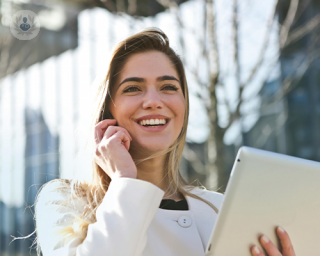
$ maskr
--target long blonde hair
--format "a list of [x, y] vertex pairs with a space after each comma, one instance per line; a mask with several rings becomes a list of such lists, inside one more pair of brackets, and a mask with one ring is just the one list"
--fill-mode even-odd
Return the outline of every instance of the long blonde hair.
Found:
[[[158, 51], [164, 53], [170, 60], [174, 66], [178, 74], [185, 100], [186, 107], [182, 129], [178, 137], [175, 141], [167, 150], [158, 153], [140, 161], [144, 161], [162, 154], [166, 154], [166, 179], [168, 186], [168, 191], [175, 193], [178, 192], [185, 196], [193, 197], [206, 203], [210, 206], [218, 213], [218, 209], [214, 205], [202, 198], [190, 192], [196, 186], [188, 185], [181, 175], [179, 169], [186, 138], [189, 110], [189, 99], [187, 83], [184, 68], [181, 60], [169, 45], [169, 41], [166, 35], [160, 29], [154, 28], [150, 28], [133, 35], [120, 42], [115, 48], [112, 55], [108, 71], [102, 82], [98, 86], [95, 101], [96, 106], [93, 113], [91, 127], [92, 132], [95, 125], [102, 120], [110, 118], [109, 106], [112, 101], [112, 94], [116, 79], [130, 56], [137, 53], [141, 53], [151, 51]], [[59, 180], [62, 184], [59, 189], [69, 191], [70, 197], [65, 200], [62, 205], [68, 204], [68, 201], [86, 198], [87, 204], [81, 216], [74, 215], [74, 220], [73, 224], [62, 229], [59, 234], [65, 241], [65, 243], [76, 237], [86, 238], [88, 225], [96, 222], [96, 211], [103, 199], [108, 189], [111, 179], [93, 159], [92, 162], [92, 176], [90, 180], [80, 179], [75, 179], [71, 181], [63, 180]], [[40, 245], [38, 244], [38, 254], [40, 251]]]

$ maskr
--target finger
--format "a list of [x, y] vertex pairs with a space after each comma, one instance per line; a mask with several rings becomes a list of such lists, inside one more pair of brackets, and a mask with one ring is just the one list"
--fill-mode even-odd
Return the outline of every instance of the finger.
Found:
[[117, 138], [120, 140], [121, 144], [123, 144], [128, 151], [130, 147], [130, 139], [127, 135], [127, 134], [120, 130], [121, 131], [116, 132], [110, 139]]
[[281, 245], [282, 249], [282, 252], [283, 256], [295, 256], [295, 254], [294, 249], [289, 236], [287, 232], [281, 227], [279, 226], [277, 229], [277, 234], [280, 240]]
[[132, 139], [129, 133], [125, 128], [117, 126], [109, 126], [105, 132], [104, 135], [104, 136], [107, 140], [109, 138], [119, 131], [122, 131], [123, 132], [128, 136], [129, 140], [133, 140]]
[[251, 252], [253, 256], [265, 256], [263, 252], [257, 247], [259, 246], [252, 246], [251, 248]]
[[116, 121], [115, 119], [107, 119], [100, 122], [95, 126], [94, 131], [94, 135], [95, 141], [98, 145], [102, 139], [104, 135], [105, 130], [111, 125], [115, 125]]
[[259, 238], [261, 244], [266, 251], [267, 253], [267, 255], [272, 256], [282, 256], [282, 255], [276, 246], [264, 235], [260, 237], [260, 240]]

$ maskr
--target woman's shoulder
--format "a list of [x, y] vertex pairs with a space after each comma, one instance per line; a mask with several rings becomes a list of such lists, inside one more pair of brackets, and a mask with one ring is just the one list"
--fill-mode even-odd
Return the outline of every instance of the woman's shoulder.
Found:
[[36, 211], [40, 209], [55, 210], [63, 210], [63, 208], [67, 208], [75, 210], [81, 212], [86, 205], [86, 201], [85, 197], [78, 196], [76, 197], [73, 196], [72, 185], [72, 180], [64, 179], [54, 179], [44, 184], [41, 188], [38, 194], [36, 201]]
[[72, 180], [59, 179], [55, 179], [44, 184], [41, 188], [38, 194], [35, 205], [35, 212], [36, 228], [40, 246], [47, 251], [51, 256], [51, 249], [58, 245], [62, 240], [58, 242], [58, 241], [63, 233], [58, 232], [69, 230], [69, 228], [74, 229], [73, 224], [75, 223], [75, 219], [79, 217], [81, 218], [84, 212], [86, 205], [86, 201], [84, 197], [78, 196], [74, 196], [74, 186]]
[[223, 200], [224, 194], [216, 191], [208, 190], [207, 188], [203, 187], [193, 187], [192, 190], [190, 190], [191, 193], [199, 196], [205, 199], [210, 199]]
[[224, 194], [220, 193], [221, 192], [212, 191], [202, 187], [194, 187], [190, 192], [195, 195], [200, 197], [213, 204], [218, 208], [220, 208], [224, 198]]
[[71, 187], [71, 184], [72, 180], [66, 179], [55, 179], [46, 183], [42, 186], [40, 191], [53, 192], [61, 192], [68, 193]]
[[50, 201], [55, 201], [60, 199], [64, 199], [69, 196], [71, 195], [71, 180], [63, 179], [54, 179], [44, 184], [40, 189], [38, 193], [38, 196], [37, 201], [41, 200]]

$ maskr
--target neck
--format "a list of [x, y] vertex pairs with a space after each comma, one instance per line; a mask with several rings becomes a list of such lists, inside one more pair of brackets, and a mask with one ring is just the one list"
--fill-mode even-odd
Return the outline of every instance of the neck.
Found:
[[139, 156], [132, 154], [134, 152], [130, 152], [132, 157], [136, 161], [138, 161], [137, 166], [137, 179], [147, 181], [153, 184], [161, 189], [166, 192], [164, 198], [179, 200], [184, 199], [183, 195], [179, 192], [173, 193], [172, 191], [168, 191], [168, 181], [166, 175], [167, 172], [165, 163], [166, 161], [166, 155], [162, 155], [155, 157], [151, 159], [145, 160], [139, 163], [139, 160], [144, 160], [142, 159], [149, 157], [147, 156], [142, 157], [140, 154]]
[[154, 158], [153, 158], [142, 162], [137, 164], [137, 179], [141, 179], [142, 180], [147, 181], [155, 185], [161, 189], [165, 191], [167, 190], [167, 183], [165, 165], [165, 156], [159, 156]]

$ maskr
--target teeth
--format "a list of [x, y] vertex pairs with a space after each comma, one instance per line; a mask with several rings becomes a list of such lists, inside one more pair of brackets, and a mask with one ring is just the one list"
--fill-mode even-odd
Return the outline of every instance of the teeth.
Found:
[[164, 124], [162, 125], [166, 124], [166, 120], [164, 119], [152, 119], [148, 120], [143, 120], [139, 122], [139, 124], [144, 126], [145, 125], [152, 125], [156, 126], [160, 124]]

